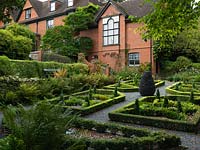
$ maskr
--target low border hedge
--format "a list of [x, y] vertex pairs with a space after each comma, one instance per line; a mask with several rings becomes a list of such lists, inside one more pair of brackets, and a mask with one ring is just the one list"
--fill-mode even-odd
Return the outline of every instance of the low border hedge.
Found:
[[[139, 88], [140, 87], [136, 86], [133, 88], [122, 88], [118, 87], [118, 90], [121, 92], [138, 92]], [[157, 87], [161, 86], [165, 84], [165, 81], [161, 80], [155, 80], [158, 81], [155, 85]], [[111, 84], [113, 85], [104, 86], [105, 89], [112, 89], [113, 90], [114, 89], [116, 84]], [[122, 83], [127, 83], [131, 81], [132, 80], [127, 80], [129, 81], [125, 81]]]
[[[173, 89], [175, 87], [178, 85], [184, 84], [181, 82], [177, 82], [175, 83], [170, 86], [169, 86], [165, 89], [166, 91], [166, 93], [174, 95], [190, 95], [191, 92], [184, 92]], [[200, 96], [200, 93], [198, 93], [194, 92], [194, 96]]]
[[[121, 112], [126, 108], [128, 108], [133, 107], [133, 106], [135, 103], [135, 101], [134, 101], [125, 106], [113, 111], [109, 113], [109, 116], [110, 120], [115, 121], [117, 121], [131, 123], [144, 125], [153, 126], [161, 128], [171, 129], [176, 130], [188, 132], [198, 132], [198, 130], [200, 123], [200, 107], [198, 106], [199, 107], [197, 111], [193, 117], [192, 121], [184, 121], [176, 120], [165, 118], [158, 117], [144, 116], [141, 115], [127, 114]], [[147, 97], [143, 97], [138, 100], [140, 101], [150, 101], [156, 98], [154, 97], [156, 96], [151, 96]], [[168, 98], [172, 99], [172, 100], [181, 96], [169, 96]], [[185, 99], [182, 101], [186, 101], [186, 99]]]
[[[124, 94], [120, 92], [118, 92], [118, 96], [111, 99], [106, 100], [90, 106], [83, 108], [75, 108], [68, 106], [62, 106], [67, 109], [69, 108], [74, 112], [72, 113], [77, 113], [83, 116], [95, 112], [112, 105], [123, 101], [125, 100], [125, 94]], [[97, 89], [97, 93], [102, 94], [102, 93], [105, 94], [113, 94], [114, 91], [113, 90]], [[88, 93], [90, 91], [88, 90], [86, 91], [84, 91], [72, 94], [71, 96], [76, 96]], [[59, 97], [55, 98], [50, 100], [51, 101], [58, 101], [59, 99]], [[69, 96], [64, 96], [64, 98], [68, 98], [70, 96], [68, 95]]]
[[106, 149], [111, 150], [121, 150], [126, 149], [130, 150], [134, 149], [141, 150], [151, 149], [154, 150], [158, 150], [162, 149], [163, 150], [171, 148], [178, 148], [181, 143], [180, 138], [174, 135], [170, 135], [166, 133], [162, 132], [151, 132], [145, 129], [136, 128], [125, 126], [120, 125], [112, 123], [98, 123], [92, 120], [80, 119], [79, 118], [73, 123], [75, 128], [78, 128], [90, 130], [95, 130], [96, 132], [105, 133], [110, 133], [116, 135], [118, 135], [118, 133], [121, 133], [120, 137], [111, 139], [95, 139], [83, 137], [78, 138], [68, 135], [66, 138], [65, 148], [67, 148], [76, 143], [80, 143], [84, 145], [88, 148], [92, 148], [96, 150], [102, 150]]

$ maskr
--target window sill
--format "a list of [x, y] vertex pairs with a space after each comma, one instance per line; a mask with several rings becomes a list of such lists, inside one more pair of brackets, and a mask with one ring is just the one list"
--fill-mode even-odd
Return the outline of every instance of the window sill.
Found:
[[108, 45], [103, 45], [103, 47], [115, 46], [119, 46], [121, 44], [112, 44]]

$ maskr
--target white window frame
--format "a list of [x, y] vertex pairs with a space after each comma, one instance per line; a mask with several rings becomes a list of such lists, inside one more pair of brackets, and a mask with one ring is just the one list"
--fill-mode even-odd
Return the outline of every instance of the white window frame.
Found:
[[73, 0], [68, 0], [68, 7], [72, 7], [73, 5]]
[[139, 52], [135, 52], [133, 53], [129, 53], [128, 56], [128, 65], [131, 66], [139, 66], [140, 64], [140, 53]]
[[25, 19], [27, 19], [31, 18], [31, 8], [29, 8], [25, 10]]
[[51, 1], [50, 4], [50, 11], [55, 11], [55, 7], [56, 3], [55, 1]]
[[113, 17], [103, 18], [103, 45], [105, 46], [114, 45], [118, 45], [120, 42], [119, 38], [120, 32], [119, 21], [120, 23], [119, 18], [119, 16], [111, 16]]
[[49, 29], [54, 27], [54, 20], [53, 19], [49, 19], [48, 21], [47, 19], [47, 29]]

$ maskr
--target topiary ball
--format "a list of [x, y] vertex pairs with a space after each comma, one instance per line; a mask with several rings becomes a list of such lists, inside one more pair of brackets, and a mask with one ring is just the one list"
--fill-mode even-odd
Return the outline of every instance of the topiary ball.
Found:
[[143, 73], [140, 83], [139, 87], [139, 91], [142, 97], [143, 96], [153, 96], [155, 91], [155, 86], [154, 81], [152, 77], [152, 73], [149, 71], [147, 71]]

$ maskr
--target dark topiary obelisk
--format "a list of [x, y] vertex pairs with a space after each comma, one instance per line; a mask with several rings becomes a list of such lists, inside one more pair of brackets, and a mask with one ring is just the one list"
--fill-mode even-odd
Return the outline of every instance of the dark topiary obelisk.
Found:
[[152, 77], [152, 73], [149, 71], [145, 71], [147, 72], [144, 72], [140, 82], [139, 89], [139, 93], [140, 91], [141, 96], [153, 96], [155, 91], [155, 86], [154, 81]]

